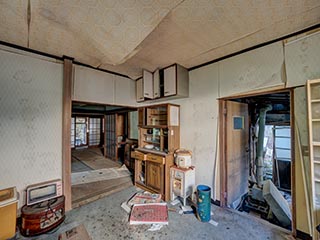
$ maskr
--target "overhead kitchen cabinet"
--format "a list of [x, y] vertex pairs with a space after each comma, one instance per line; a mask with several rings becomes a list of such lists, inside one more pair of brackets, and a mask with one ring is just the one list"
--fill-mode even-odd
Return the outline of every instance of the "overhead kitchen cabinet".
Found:
[[158, 68], [153, 74], [153, 98], [155, 99], [160, 97], [160, 72]]
[[146, 70], [143, 70], [143, 77], [136, 81], [136, 101], [141, 102], [160, 98], [161, 99], [168, 97], [172, 98], [189, 97], [189, 75], [187, 69], [177, 64], [175, 64], [170, 66], [163, 69], [158, 69], [152, 73]]
[[144, 101], [143, 85], [143, 79], [141, 78], [137, 80], [136, 81], [136, 100], [137, 102], [141, 102]]
[[144, 98], [149, 99], [153, 99], [153, 74], [150, 72], [146, 70], [143, 70], [143, 94]]
[[174, 64], [174, 65], [168, 67], [163, 70], [164, 92], [164, 97], [172, 96], [183, 97], [188, 97], [189, 93], [189, 77], [188, 70], [178, 64]]
[[159, 70], [155, 71], [155, 73], [152, 73], [146, 70], [143, 70], [143, 77], [137, 80], [136, 83], [136, 97], [137, 102], [141, 102], [150, 99], [152, 99], [160, 97], [160, 87], [159, 83], [160, 79]]

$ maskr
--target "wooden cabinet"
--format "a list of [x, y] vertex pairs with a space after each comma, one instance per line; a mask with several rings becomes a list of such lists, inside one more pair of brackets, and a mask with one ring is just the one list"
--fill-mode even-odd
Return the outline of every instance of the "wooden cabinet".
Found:
[[170, 176], [170, 168], [174, 163], [174, 159], [173, 155], [174, 151], [180, 147], [180, 133], [179, 118], [180, 108], [178, 105], [168, 104], [161, 104], [152, 106], [139, 108], [139, 146], [135, 152], [135, 185], [141, 188], [154, 193], [160, 193], [167, 202], [170, 198], [170, 184], [169, 180]]
[[137, 102], [141, 102], [144, 101], [143, 84], [143, 79], [141, 78], [137, 80], [136, 83], [136, 100]]
[[174, 65], [165, 69], [164, 70], [164, 96], [170, 96], [175, 95], [177, 91], [176, 90], [176, 66]]
[[143, 70], [143, 94], [144, 98], [153, 99], [153, 74], [150, 72], [146, 70]]
[[147, 161], [147, 176], [148, 176], [146, 180], [147, 180], [147, 186], [151, 188], [156, 191], [163, 192], [163, 186], [164, 182], [163, 180], [164, 176], [163, 167], [164, 166], [163, 164], [150, 161]]
[[189, 93], [189, 77], [188, 70], [181, 66], [177, 64], [175, 64], [164, 69], [163, 75], [164, 81], [164, 95], [165, 97], [172, 96], [179, 96], [188, 97]]

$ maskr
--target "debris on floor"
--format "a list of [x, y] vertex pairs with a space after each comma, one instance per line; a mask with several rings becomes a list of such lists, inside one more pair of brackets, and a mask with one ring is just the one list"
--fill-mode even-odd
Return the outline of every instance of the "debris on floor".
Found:
[[146, 231], [157, 231], [161, 229], [164, 225], [162, 224], [152, 224], [151, 227]]
[[88, 234], [86, 230], [86, 229], [83, 224], [80, 225], [75, 227], [60, 234], [58, 239], [61, 240], [79, 240], [77, 239], [86, 240], [91, 240], [91, 238]]
[[130, 214], [132, 206], [135, 204], [141, 204], [154, 203], [158, 203], [162, 202], [161, 195], [162, 194], [153, 194], [147, 191], [143, 191], [145, 192], [137, 192], [132, 198], [127, 201], [122, 203], [121, 206], [128, 214]]
[[128, 202], [129, 207], [130, 206], [133, 206], [135, 204], [139, 204], [156, 203], [160, 203], [162, 201], [161, 198], [161, 194], [153, 194], [149, 192], [146, 191], [141, 193], [140, 192], [136, 193]]
[[218, 222], [215, 221], [211, 219], [209, 222], [211, 224], [216, 227], [218, 226]]
[[180, 209], [179, 214], [193, 214], [194, 212], [193, 208], [190, 206], [181, 206], [181, 211]]
[[167, 204], [165, 203], [149, 203], [145, 204], [134, 204], [131, 212], [129, 222], [131, 225], [146, 224], [158, 224], [167, 225], [168, 223], [168, 211]]
[[131, 211], [131, 208], [128, 204], [127, 202], [123, 202], [121, 205], [121, 208], [125, 210], [129, 215]]
[[178, 198], [174, 199], [176, 200], [171, 201], [171, 203], [170, 204], [174, 206], [175, 205], [179, 204], [180, 202]]

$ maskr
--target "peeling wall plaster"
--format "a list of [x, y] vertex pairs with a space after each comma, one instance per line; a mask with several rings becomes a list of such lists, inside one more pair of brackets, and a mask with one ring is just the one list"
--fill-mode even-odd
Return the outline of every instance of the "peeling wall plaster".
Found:
[[288, 87], [300, 85], [304, 85], [307, 79], [311, 79], [320, 78], [320, 69], [319, 65], [320, 61], [320, 32], [318, 32], [313, 34], [286, 44], [285, 47], [285, 57], [287, 72], [288, 83]]

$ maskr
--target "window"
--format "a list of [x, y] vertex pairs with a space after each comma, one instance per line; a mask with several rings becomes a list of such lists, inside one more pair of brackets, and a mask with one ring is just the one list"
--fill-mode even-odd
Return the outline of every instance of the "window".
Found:
[[89, 118], [89, 146], [93, 146], [98, 145], [100, 144], [101, 130], [101, 118]]
[[242, 116], [238, 117], [240, 116], [234, 116], [233, 119], [233, 129], [235, 130], [239, 130], [244, 129], [244, 117]]
[[76, 131], [75, 146], [80, 146], [87, 145], [87, 138], [86, 131], [87, 127], [86, 122], [86, 118], [84, 117], [76, 117], [76, 127], [75, 129]]
[[71, 147], [74, 148], [75, 146], [75, 119], [76, 118], [72, 117], [71, 122]]

